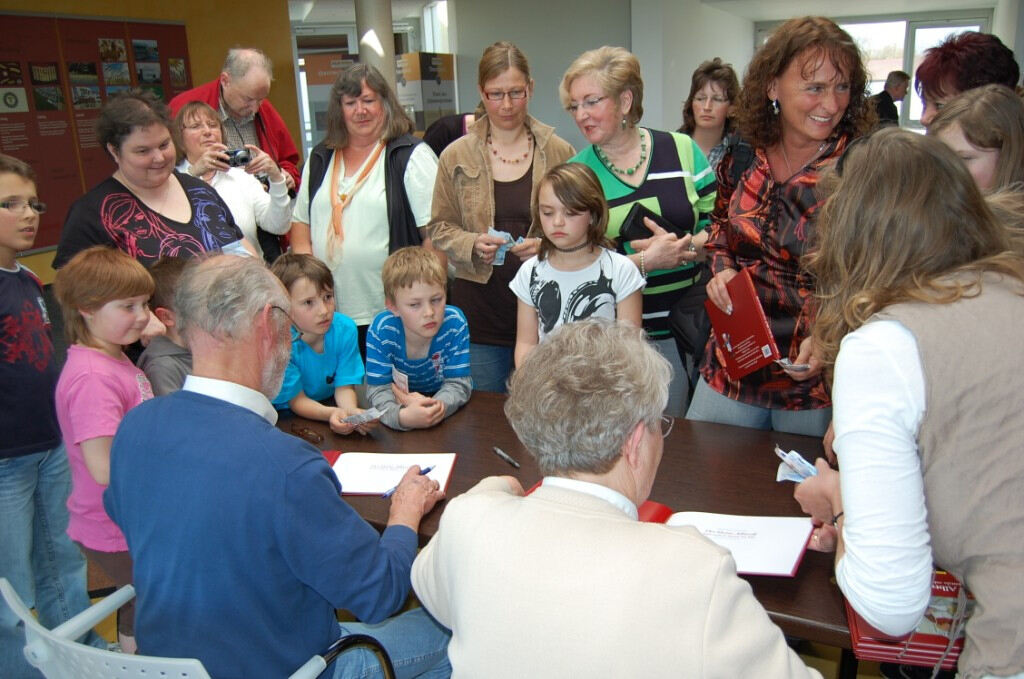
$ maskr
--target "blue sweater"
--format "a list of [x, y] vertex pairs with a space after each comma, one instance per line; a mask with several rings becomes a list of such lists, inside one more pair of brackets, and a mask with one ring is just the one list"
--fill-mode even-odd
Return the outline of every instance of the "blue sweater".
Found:
[[389, 527], [381, 536], [340, 498], [339, 482], [321, 454], [309, 444], [280, 431], [250, 410], [200, 394], [181, 391], [143, 403], [126, 415], [114, 439], [111, 455], [111, 483], [105, 494], [105, 508], [125, 534], [134, 563], [134, 582], [138, 595], [135, 627], [141, 654], [199, 658], [213, 677], [286, 676], [340, 635], [334, 608], [346, 608], [365, 622], [379, 622], [403, 605], [410, 587], [409, 573], [418, 543], [415, 533], [406, 527]]

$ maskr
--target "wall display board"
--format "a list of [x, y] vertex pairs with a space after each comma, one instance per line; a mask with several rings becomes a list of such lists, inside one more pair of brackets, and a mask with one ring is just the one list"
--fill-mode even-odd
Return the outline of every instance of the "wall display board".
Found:
[[308, 104], [312, 127], [312, 138], [315, 144], [323, 139], [327, 130], [326, 120], [331, 88], [344, 67], [357, 61], [355, 57], [338, 52], [329, 53], [308, 54], [304, 56], [304, 64]]
[[0, 14], [4, 37], [0, 44], [0, 151], [28, 162], [37, 171], [39, 198], [49, 206], [42, 218], [35, 248], [55, 246], [59, 239], [62, 223], [72, 202], [116, 169], [106, 150], [96, 140], [95, 123], [104, 102], [113, 94], [136, 86], [151, 90], [166, 101], [191, 86], [185, 25], [179, 24]]
[[415, 123], [417, 130], [424, 130], [441, 116], [456, 114], [454, 70], [454, 56], [450, 54], [419, 52], [401, 54], [396, 56], [397, 89], [396, 93], [400, 103]]

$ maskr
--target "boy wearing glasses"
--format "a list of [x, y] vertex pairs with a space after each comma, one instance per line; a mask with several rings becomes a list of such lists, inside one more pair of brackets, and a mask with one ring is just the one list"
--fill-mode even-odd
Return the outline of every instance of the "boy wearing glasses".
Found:
[[[70, 471], [55, 413], [54, 394], [59, 371], [54, 353], [49, 320], [39, 279], [16, 261], [17, 253], [32, 248], [45, 207], [37, 198], [34, 172], [26, 163], [0, 153], [0, 386], [0, 472], [0, 506], [4, 507], [0, 530], [0, 577], [7, 578], [28, 606], [36, 608], [41, 624], [51, 629], [89, 606], [86, 588], [86, 561], [67, 535], [68, 513], [66, 505], [70, 488]], [[0, 604], [0, 665], [8, 678], [39, 676], [22, 655], [26, 637], [15, 614]], [[105, 643], [91, 631], [86, 642], [105, 649]]]

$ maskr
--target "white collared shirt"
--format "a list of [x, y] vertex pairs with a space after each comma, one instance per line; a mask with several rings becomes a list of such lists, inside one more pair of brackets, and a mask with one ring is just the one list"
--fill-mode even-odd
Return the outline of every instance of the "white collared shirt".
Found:
[[263, 418], [273, 425], [277, 422], [278, 414], [268, 398], [262, 393], [239, 384], [224, 380], [196, 376], [191, 374], [186, 377], [182, 390], [197, 393], [230, 403], [249, 410]]
[[552, 486], [583, 493], [588, 494], [608, 502], [633, 519], [638, 521], [638, 511], [636, 505], [622, 494], [606, 486], [590, 482], [563, 477], [547, 476], [542, 480], [542, 485]]

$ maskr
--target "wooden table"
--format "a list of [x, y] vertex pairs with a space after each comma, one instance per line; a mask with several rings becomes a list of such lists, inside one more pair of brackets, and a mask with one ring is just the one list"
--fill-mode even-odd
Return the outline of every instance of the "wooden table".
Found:
[[[803, 514], [792, 496], [793, 484], [774, 481], [779, 460], [772, 451], [776, 442], [786, 449], [795, 449], [811, 460], [822, 454], [820, 439], [729, 426], [692, 422], [679, 418], [665, 444], [663, 459], [650, 498], [674, 509], [738, 514], [795, 516]], [[527, 489], [542, 478], [536, 464], [517, 439], [502, 410], [504, 396], [476, 391], [466, 406], [435, 429], [396, 433], [381, 426], [370, 436], [335, 436], [324, 423], [298, 419], [282, 419], [277, 425], [286, 432], [297, 422], [325, 435], [320, 448], [326, 450], [377, 452], [454, 452], [459, 454], [448, 490], [449, 498], [463, 493], [484, 477], [499, 474], [516, 476]], [[758, 599], [785, 634], [849, 650], [850, 640], [841, 594], [833, 578], [832, 555], [807, 551], [795, 578], [745, 576]], [[348, 503], [379, 530], [386, 524], [390, 501], [376, 497], [345, 496]], [[420, 540], [424, 545], [437, 530], [443, 503], [421, 523]], [[499, 458], [491, 449], [495, 444], [522, 464], [518, 471]]]

